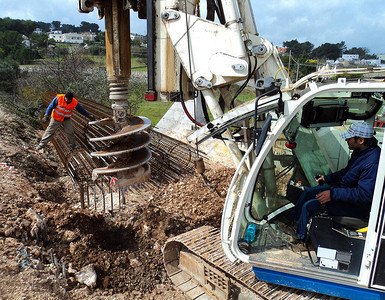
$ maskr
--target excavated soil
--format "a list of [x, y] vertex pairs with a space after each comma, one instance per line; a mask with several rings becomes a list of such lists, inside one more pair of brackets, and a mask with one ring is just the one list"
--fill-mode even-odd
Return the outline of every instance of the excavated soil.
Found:
[[[15, 116], [0, 109], [0, 187], [1, 191], [0, 208], [0, 299], [185, 299], [184, 295], [174, 288], [167, 277], [162, 260], [162, 248], [166, 240], [171, 237], [203, 225], [220, 226], [221, 214], [227, 188], [234, 170], [217, 166], [206, 166], [207, 182], [199, 175], [180, 178], [178, 182], [161, 186], [155, 190], [139, 191], [129, 196], [127, 204], [113, 216], [80, 208], [78, 190], [66, 174], [56, 154], [50, 146], [41, 155], [33, 151], [38, 142], [42, 132], [33, 130]], [[85, 267], [93, 269], [97, 277], [95, 286], [79, 279]]]

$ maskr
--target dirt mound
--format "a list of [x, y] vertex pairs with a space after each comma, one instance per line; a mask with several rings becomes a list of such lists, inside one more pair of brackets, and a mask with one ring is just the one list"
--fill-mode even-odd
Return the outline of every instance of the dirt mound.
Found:
[[[118, 213], [113, 216], [79, 208], [79, 198], [77, 188], [63, 171], [54, 152], [49, 148], [46, 153], [39, 155], [32, 150], [37, 143], [40, 134], [7, 113], [0, 112], [0, 129], [5, 131], [0, 144], [0, 186], [2, 192], [0, 203], [0, 271], [2, 275], [0, 279], [0, 295], [8, 299], [33, 298], [46, 299], [59, 298], [82, 299], [106, 298], [123, 299], [163, 299], [167, 298], [184, 299], [184, 296], [173, 288], [166, 275], [162, 260], [162, 248], [166, 240], [171, 237], [203, 225], [219, 226], [225, 194], [234, 170], [209, 165], [204, 178], [199, 175], [182, 178], [176, 183], [161, 186], [156, 190], [136, 192], [127, 196], [128, 202]], [[79, 282], [79, 275], [87, 267], [95, 271], [96, 283], [89, 286]]]

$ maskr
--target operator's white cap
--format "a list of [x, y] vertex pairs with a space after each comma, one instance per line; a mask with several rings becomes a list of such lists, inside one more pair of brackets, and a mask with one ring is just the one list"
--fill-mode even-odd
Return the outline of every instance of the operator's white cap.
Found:
[[341, 134], [340, 137], [344, 139], [352, 138], [353, 137], [372, 138], [375, 133], [373, 126], [372, 126], [365, 122], [361, 122], [359, 123], [355, 123], [351, 125], [347, 131], [347, 132]]

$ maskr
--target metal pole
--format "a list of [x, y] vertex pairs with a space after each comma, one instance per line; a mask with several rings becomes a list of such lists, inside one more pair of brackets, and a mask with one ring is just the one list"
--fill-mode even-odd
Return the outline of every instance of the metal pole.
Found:
[[96, 197], [96, 185], [95, 183], [93, 187], [94, 199], [94, 206], [95, 212], [97, 210], [96, 199], [97, 195]]
[[87, 207], [89, 211], [90, 209], [90, 203], [89, 190], [89, 186], [87, 181]]
[[105, 198], [105, 192], [103, 184], [102, 185], [102, 190], [103, 204], [103, 212], [105, 215], [106, 211]]
[[113, 194], [111, 186], [109, 186], [110, 197], [111, 203], [111, 213], [113, 213]]
[[289, 58], [288, 67], [290, 73], [290, 69], [291, 57], [291, 49], [289, 52]]
[[81, 208], [83, 209], [85, 208], [84, 197], [84, 187], [82, 181], [79, 185], [80, 195]]
[[153, 41], [154, 35], [154, 22], [153, 11], [154, 9], [153, 4], [153, 0], [146, 0], [146, 4], [147, 24], [147, 68], [148, 86], [148, 90], [153, 91], [155, 90], [154, 77], [154, 39]]
[[126, 204], [125, 191], [125, 189], [122, 189], [122, 198], [123, 204]]
[[118, 193], [119, 205], [119, 211], [121, 208], [121, 196], [120, 189], [118, 189]]

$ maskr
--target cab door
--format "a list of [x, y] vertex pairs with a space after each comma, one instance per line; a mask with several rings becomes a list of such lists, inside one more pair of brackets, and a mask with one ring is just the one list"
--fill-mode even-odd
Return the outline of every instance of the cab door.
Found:
[[377, 289], [385, 290], [385, 157], [384, 136], [379, 140], [379, 144], [382, 149], [377, 176], [370, 217], [366, 241], [363, 256], [360, 275], [358, 281], [359, 284]]

